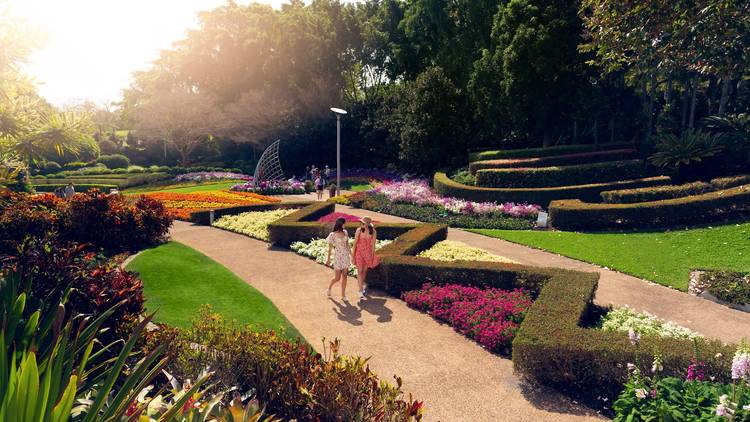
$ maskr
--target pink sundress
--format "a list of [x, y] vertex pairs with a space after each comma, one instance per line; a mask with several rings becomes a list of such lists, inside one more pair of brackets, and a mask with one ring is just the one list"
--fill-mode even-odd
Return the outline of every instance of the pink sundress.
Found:
[[360, 230], [354, 258], [355, 264], [358, 267], [373, 268], [379, 264], [379, 260], [374, 251], [374, 246], [375, 238], [366, 230]]

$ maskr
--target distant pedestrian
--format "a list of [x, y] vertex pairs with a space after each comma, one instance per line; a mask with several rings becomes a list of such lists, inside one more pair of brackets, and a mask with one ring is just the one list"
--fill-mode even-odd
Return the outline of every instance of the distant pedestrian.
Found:
[[333, 262], [334, 278], [330, 280], [327, 292], [328, 297], [331, 297], [331, 289], [337, 282], [341, 282], [341, 300], [346, 302], [346, 290], [348, 271], [351, 264], [351, 251], [349, 248], [349, 239], [348, 234], [344, 227], [345, 219], [340, 218], [335, 221], [333, 230], [326, 239], [329, 244], [326, 265], [330, 267], [333, 253]]
[[315, 186], [317, 195], [317, 200], [319, 201], [323, 199], [323, 194], [325, 186], [325, 183], [322, 175], [318, 174], [314, 181]]
[[331, 170], [328, 165], [326, 165], [324, 171], [324, 176], [326, 184], [330, 181], [331, 175]]
[[312, 180], [311, 177], [311, 168], [310, 166], [306, 166], [304, 175], [304, 179], [305, 181]]
[[72, 182], [69, 182], [66, 186], [64, 190], [64, 195], [63, 193], [64, 198], [72, 198], [75, 194], [75, 188]]
[[366, 278], [369, 269], [376, 267], [379, 263], [375, 250], [377, 238], [377, 233], [370, 217], [365, 216], [360, 221], [360, 226], [355, 233], [355, 237], [352, 254], [358, 273], [357, 277], [360, 291], [359, 298], [364, 299], [367, 291]]

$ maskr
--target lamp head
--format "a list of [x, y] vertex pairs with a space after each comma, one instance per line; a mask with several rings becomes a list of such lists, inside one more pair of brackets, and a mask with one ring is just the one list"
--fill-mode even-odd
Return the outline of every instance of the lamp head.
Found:
[[339, 108], [331, 107], [330, 110], [337, 114], [342, 115], [348, 114], [347, 113], [347, 111]]

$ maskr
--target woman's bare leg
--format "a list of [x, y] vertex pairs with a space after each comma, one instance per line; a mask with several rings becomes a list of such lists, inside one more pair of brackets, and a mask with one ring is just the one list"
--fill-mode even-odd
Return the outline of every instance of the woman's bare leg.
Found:
[[339, 281], [340, 276], [339, 272], [341, 271], [339, 270], [334, 270], [334, 278], [330, 280], [328, 288], [328, 294], [330, 297], [331, 290], [334, 285]]
[[340, 272], [341, 290], [341, 294], [342, 300], [346, 299], [346, 294], [345, 294], [347, 283], [348, 271], [346, 270], [341, 270]]
[[364, 281], [366, 275], [367, 269], [366, 267], [362, 267], [358, 266], [357, 269], [357, 279], [359, 287], [359, 288], [360, 293], [363, 289]]

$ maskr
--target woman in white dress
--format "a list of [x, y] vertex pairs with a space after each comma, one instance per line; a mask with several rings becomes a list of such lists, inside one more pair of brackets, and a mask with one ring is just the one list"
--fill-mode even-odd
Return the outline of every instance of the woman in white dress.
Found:
[[327, 292], [329, 298], [331, 295], [331, 289], [337, 282], [341, 281], [341, 300], [346, 300], [345, 292], [347, 283], [348, 271], [352, 261], [351, 252], [349, 245], [349, 238], [348, 234], [344, 228], [345, 221], [342, 217], [335, 221], [333, 230], [326, 239], [329, 245], [326, 263], [327, 267], [331, 265], [332, 251], [333, 253], [333, 260], [334, 278], [330, 281]]

